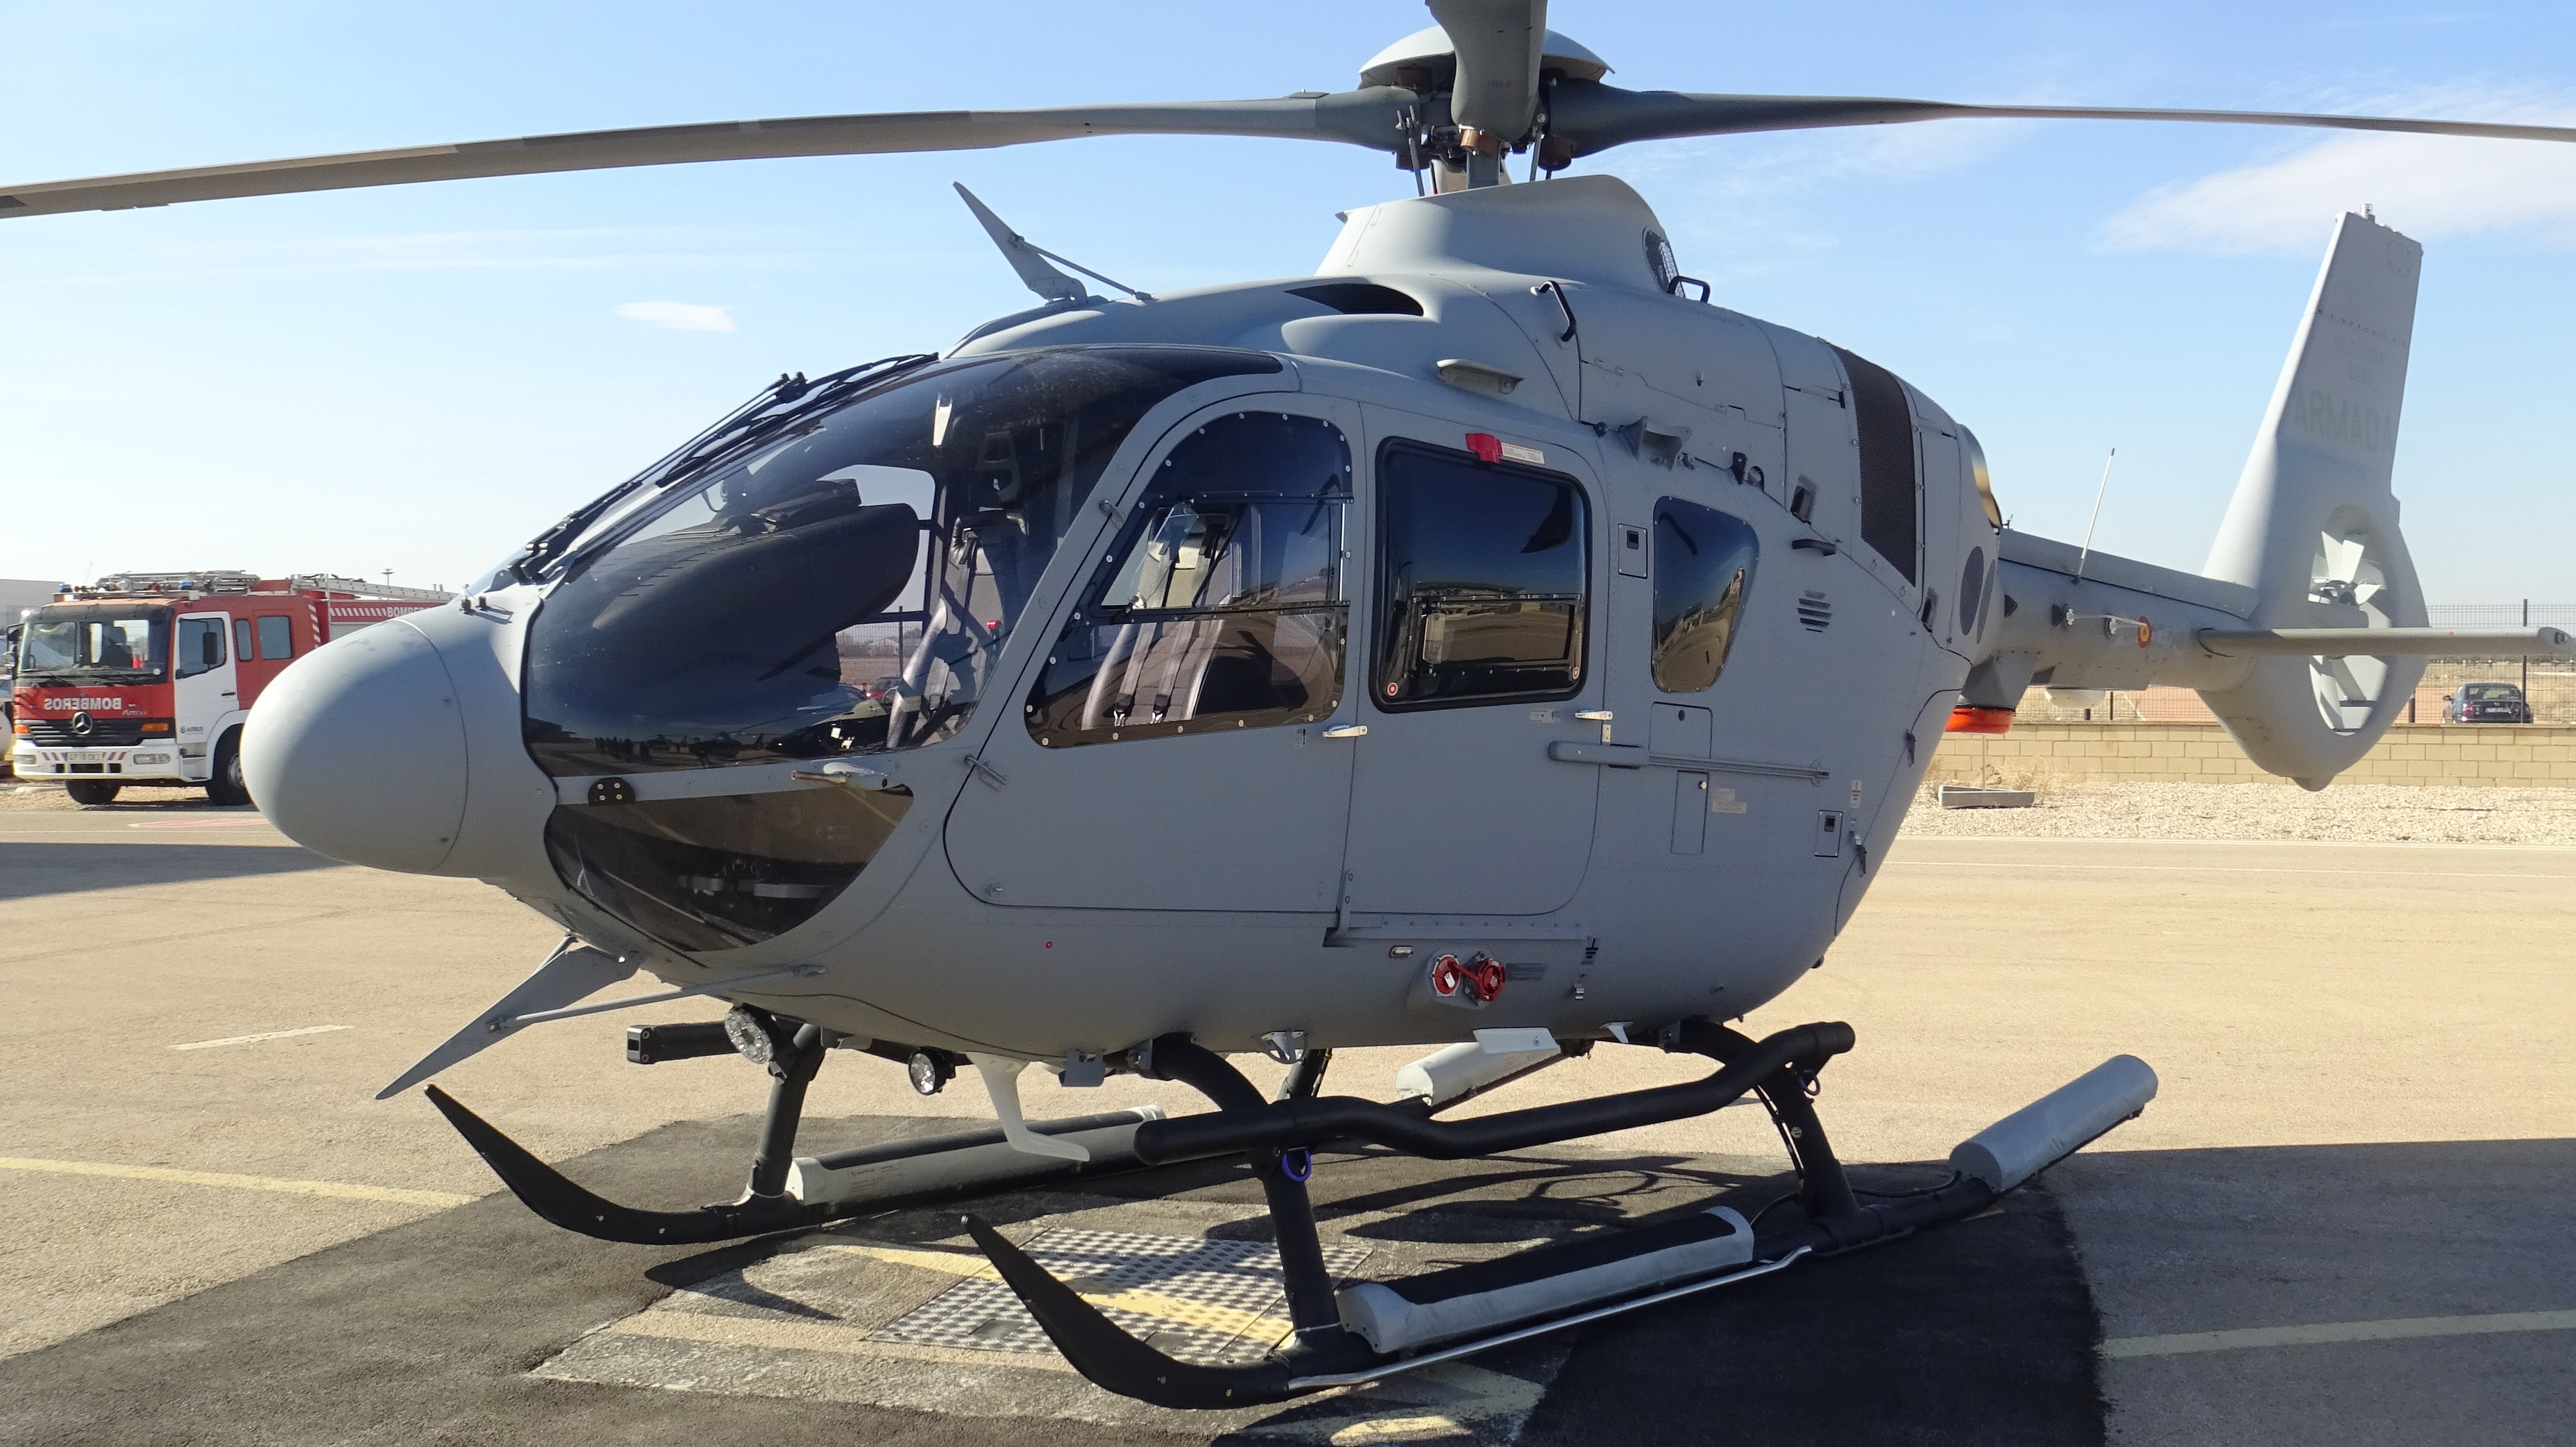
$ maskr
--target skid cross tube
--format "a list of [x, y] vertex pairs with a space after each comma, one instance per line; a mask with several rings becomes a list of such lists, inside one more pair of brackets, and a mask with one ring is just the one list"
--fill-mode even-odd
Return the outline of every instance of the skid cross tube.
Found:
[[[1857, 1198], [1823, 1128], [1807, 1089], [1813, 1078], [1812, 1066], [1802, 1073], [1799, 1062], [1792, 1061], [1756, 1088], [1780, 1133], [1784, 1147], [1799, 1177], [1801, 1201], [1810, 1220], [1845, 1217], [1860, 1209]], [[1731, 1064], [1748, 1059], [1761, 1045], [1731, 1028], [1702, 1018], [1684, 1021], [1675, 1036], [1680, 1047]]]
[[774, 1081], [765, 1117], [762, 1142], [754, 1160], [746, 1193], [748, 1199], [785, 1198], [787, 1177], [794, 1160], [794, 1147], [809, 1085], [818, 1072], [828, 1049], [821, 1027], [808, 1023], [797, 1026], [789, 1046], [768, 1064]]
[[[1274, 1226], [1291, 1320], [1300, 1346], [1328, 1352], [1347, 1348], [1349, 1335], [1342, 1327], [1306, 1183], [1312, 1159], [1301, 1142], [1278, 1142], [1256, 1152], [1253, 1160]], [[1248, 1080], [1222, 1057], [1181, 1034], [1155, 1038], [1145, 1055], [1146, 1073], [1192, 1086], [1218, 1106], [1219, 1117], [1272, 1108]], [[1291, 1172], [1285, 1148], [1296, 1148], [1306, 1168]], [[1313, 1077], [1320, 1079], [1320, 1058], [1317, 1063]], [[1152, 1162], [1140, 1149], [1138, 1159]]]
[[1427, 1119], [1418, 1109], [1338, 1096], [1273, 1102], [1148, 1123], [1138, 1128], [1135, 1147], [1140, 1161], [1154, 1165], [1345, 1139], [1366, 1141], [1430, 1159], [1472, 1158], [1709, 1113], [1772, 1081], [1793, 1063], [1812, 1071], [1854, 1045], [1854, 1033], [1848, 1024], [1823, 1022], [1782, 1031], [1759, 1042], [1702, 1080], [1454, 1121]]

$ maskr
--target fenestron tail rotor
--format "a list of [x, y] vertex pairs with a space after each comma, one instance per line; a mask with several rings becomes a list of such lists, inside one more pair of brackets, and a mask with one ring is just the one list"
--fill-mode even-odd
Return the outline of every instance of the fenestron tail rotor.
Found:
[[2268, 125], [2558, 142], [2576, 141], [2576, 128], [2418, 118], [2251, 111], [1971, 104], [1898, 98], [1631, 91], [1603, 82], [1607, 67], [1583, 48], [1546, 30], [1546, 0], [1427, 0], [1446, 44], [1411, 36], [1394, 64], [1371, 63], [1358, 90], [1263, 99], [797, 117], [558, 134], [86, 178], [0, 188], [0, 218], [433, 181], [710, 161], [965, 150], [1114, 135], [1209, 135], [1330, 141], [1389, 152], [1416, 169], [1432, 169], [1444, 189], [1499, 184], [1501, 156], [1540, 147], [1539, 164], [1551, 170], [1616, 146], [1657, 139], [1959, 119], [2070, 119]]

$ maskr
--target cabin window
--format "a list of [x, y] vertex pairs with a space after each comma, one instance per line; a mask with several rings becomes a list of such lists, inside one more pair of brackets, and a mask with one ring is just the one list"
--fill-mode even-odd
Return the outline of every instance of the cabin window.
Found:
[[1912, 415], [1904, 384], [1890, 372], [1854, 354], [1837, 348], [1848, 374], [1857, 429], [1861, 485], [1861, 533], [1863, 542], [1892, 564], [1909, 583], [1917, 580], [1919, 478]]
[[281, 615], [267, 615], [257, 618], [257, 632], [260, 658], [264, 661], [290, 659], [293, 653], [291, 619]]
[[178, 623], [178, 676], [183, 678], [197, 676], [221, 667], [225, 661], [224, 625], [222, 618], [181, 618]]
[[1758, 543], [1752, 528], [1734, 516], [1669, 496], [1657, 504], [1653, 548], [1653, 616], [1651, 674], [1656, 687], [1667, 694], [1705, 691], [1717, 682], [1738, 630], [1753, 574]]
[[254, 657], [253, 624], [249, 618], [235, 618], [233, 622], [234, 646], [233, 651], [236, 659], [248, 661]]
[[1572, 481], [1559, 475], [1406, 443], [1391, 443], [1381, 455], [1379, 471], [1378, 630], [1371, 694], [1381, 708], [1436, 707], [1508, 700], [1563, 698], [1578, 692], [1583, 670], [1588, 564], [1588, 519], [1584, 495]]
[[1159, 463], [1051, 653], [1024, 709], [1031, 734], [1044, 746], [1081, 745], [1319, 721], [1339, 707], [1348, 626], [1342, 567], [1353, 460], [1342, 431], [1324, 419], [1271, 412], [1242, 412], [1210, 421], [1183, 440]]

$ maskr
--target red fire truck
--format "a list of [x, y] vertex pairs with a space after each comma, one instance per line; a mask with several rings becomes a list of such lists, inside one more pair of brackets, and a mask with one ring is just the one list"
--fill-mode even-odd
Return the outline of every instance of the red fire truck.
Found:
[[296, 657], [357, 629], [445, 602], [451, 594], [324, 575], [263, 579], [245, 572], [212, 571], [182, 574], [120, 574], [64, 590], [53, 602], [25, 613], [16, 652], [12, 765], [21, 781], [62, 781], [75, 801], [89, 806], [111, 802], [124, 785], [203, 786], [218, 804], [249, 803], [237, 759], [241, 726], [263, 688]]

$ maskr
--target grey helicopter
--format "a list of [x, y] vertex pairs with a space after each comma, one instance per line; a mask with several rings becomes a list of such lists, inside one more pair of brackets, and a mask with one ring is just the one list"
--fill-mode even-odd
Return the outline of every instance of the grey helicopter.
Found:
[[[577, 1233], [649, 1245], [726, 1241], [890, 1209], [1186, 1161], [1244, 1162], [1262, 1181], [1281, 1260], [1289, 1330], [1262, 1363], [1219, 1367], [1166, 1356], [975, 1216], [971, 1235], [1070, 1363], [1103, 1388], [1177, 1408], [1242, 1406], [1363, 1382], [1870, 1245], [1976, 1213], [2147, 1106], [2155, 1072], [2120, 1055], [1957, 1146], [1947, 1184], [1895, 1198], [1854, 1189], [1811, 1098], [1855, 1032], [1827, 1021], [1751, 1038], [1729, 1026], [1806, 975], [1863, 899], [1945, 731], [2001, 731], [2028, 688], [2195, 688], [2260, 767], [2320, 790], [2385, 732], [2430, 657], [2576, 654], [2562, 631], [2429, 629], [2391, 487], [2422, 248], [2366, 214], [2344, 214], [2206, 566], [2188, 574], [2007, 529], [1975, 433], [1863, 355], [1728, 309], [1682, 270], [1655, 211], [1617, 178], [1565, 174], [1581, 158], [1647, 139], [1982, 117], [2266, 124], [2570, 142], [2576, 129], [2394, 118], [1626, 91], [1533, 0], [1431, 0], [1434, 25], [1371, 58], [1353, 90], [1273, 99], [800, 118], [533, 137], [0, 188], [0, 218], [435, 180], [728, 159], [971, 149], [1123, 133], [1314, 138], [1392, 156], [1415, 193], [1353, 209], [1315, 275], [1148, 295], [1043, 250], [965, 197], [1038, 306], [984, 323], [950, 348], [780, 382], [538, 536], [455, 601], [319, 648], [274, 683], [240, 741], [250, 791], [289, 838], [352, 864], [490, 881], [566, 931], [536, 972], [386, 1088], [387, 1097], [541, 1023], [688, 997], [729, 1004], [723, 1021], [630, 1030], [633, 1061], [744, 1054], [771, 1076], [768, 1114], [740, 1197], [684, 1213], [618, 1205], [550, 1167], [433, 1084], [427, 1096], [530, 1209]], [[1458, 1160], [1703, 1115], [1751, 1096], [1771, 1113], [1799, 1182], [1795, 1208], [1756, 1224], [1726, 1206], [1395, 1281], [1335, 1282], [1307, 1192], [1321, 1150], [1352, 1145]], [[970, 1070], [990, 1095], [992, 1129], [799, 1155], [805, 1091], [832, 1049], [884, 1057], [928, 1094]], [[1687, 1082], [1456, 1119], [1444, 1109], [1554, 1061], [1616, 1044], [1708, 1058], [1715, 1070]], [[1077, 1090], [1122, 1073], [1187, 1083], [1213, 1108], [1026, 1118], [1020, 1084], [1032, 1065]], [[1335, 1050], [1427, 1046], [1386, 1101], [1322, 1092]], [[1226, 1058], [1256, 1052], [1290, 1066], [1267, 1096]], [[642, 972], [665, 990], [596, 999]]]

